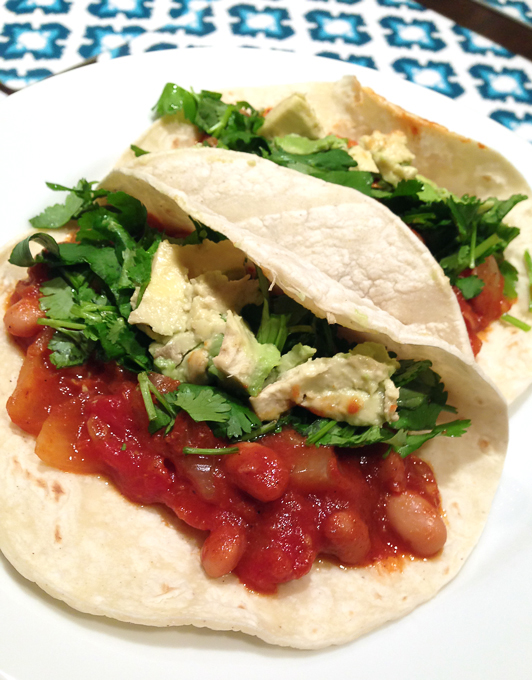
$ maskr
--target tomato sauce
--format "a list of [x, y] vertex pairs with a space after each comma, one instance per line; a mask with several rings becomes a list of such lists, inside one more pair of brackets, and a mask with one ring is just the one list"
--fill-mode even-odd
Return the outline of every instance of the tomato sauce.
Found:
[[[262, 437], [261, 441], [238, 443], [238, 453], [221, 455], [184, 455], [183, 447], [222, 448], [228, 443], [216, 437], [205, 423], [195, 423], [184, 411], [179, 414], [170, 433], [148, 433], [148, 418], [135, 375], [113, 364], [90, 363], [81, 367], [58, 369], [50, 362], [47, 345], [53, 330], [38, 325], [34, 336], [24, 338], [26, 354], [15, 390], [6, 407], [13, 422], [36, 437], [36, 453], [46, 464], [73, 473], [100, 474], [110, 478], [125, 497], [139, 504], [163, 503], [190, 526], [207, 533], [200, 558], [207, 575], [217, 577], [233, 572], [246, 586], [260, 593], [274, 593], [278, 585], [305, 576], [319, 556], [350, 566], [364, 566], [379, 562], [398, 569], [405, 557], [427, 556], [400, 523], [413, 501], [421, 506], [430, 524], [436, 525], [436, 544], [431, 543], [431, 555], [440, 550], [445, 540], [445, 527], [441, 518], [439, 490], [429, 464], [412, 455], [403, 461], [395, 452], [385, 458], [383, 445], [354, 450], [307, 446], [303, 437], [291, 429]], [[40, 282], [37, 271], [11, 299], [12, 307]], [[175, 389], [179, 383], [154, 373], [151, 377], [162, 393]], [[392, 497], [400, 500], [398, 511], [390, 512], [387, 505]], [[26, 296], [38, 298], [35, 290]]]
[[484, 262], [473, 269], [467, 269], [461, 275], [465, 277], [475, 275], [484, 282], [484, 287], [480, 294], [474, 298], [466, 300], [458, 288], [453, 286], [454, 291], [459, 303], [475, 357], [479, 352], [483, 343], [478, 334], [487, 328], [493, 322], [509, 311], [515, 300], [508, 299], [504, 294], [504, 277], [501, 273], [494, 257], [490, 255]]

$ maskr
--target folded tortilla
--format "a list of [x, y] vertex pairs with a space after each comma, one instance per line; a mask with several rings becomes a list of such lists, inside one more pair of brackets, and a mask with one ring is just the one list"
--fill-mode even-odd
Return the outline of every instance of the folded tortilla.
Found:
[[[280, 586], [278, 595], [264, 596], [248, 591], [232, 574], [216, 580], [206, 576], [200, 564], [200, 540], [167, 512], [130, 503], [103, 478], [61, 472], [44, 465], [34, 453], [34, 439], [13, 425], [4, 411], [0, 417], [0, 548], [18, 571], [53, 596], [84, 612], [107, 616], [123, 621], [156, 626], [192, 625], [219, 630], [236, 630], [257, 636], [270, 643], [309, 649], [344, 643], [405, 614], [428, 599], [453, 578], [476, 543], [483, 528], [502, 469], [508, 436], [506, 406], [497, 389], [484, 379], [471, 356], [461, 355], [445, 340], [427, 342], [427, 336], [402, 323], [383, 310], [364, 301], [351, 287], [319, 270], [315, 265], [263, 231], [263, 219], [234, 222], [208, 208], [197, 196], [189, 196], [161, 179], [148, 181], [140, 171], [115, 172], [107, 182], [121, 186], [146, 201], [149, 210], [177, 222], [187, 215], [226, 235], [268, 273], [280, 288], [317, 314], [350, 329], [356, 338], [382, 341], [401, 358], [429, 359], [449, 390], [449, 400], [458, 410], [458, 417], [473, 420], [468, 433], [459, 439], [435, 438], [422, 449], [422, 456], [432, 464], [439, 485], [449, 536], [442, 553], [433, 559], [406, 561], [401, 568], [387, 569], [382, 564], [366, 568], [340, 568], [327, 561], [318, 561], [306, 577]], [[1, 367], [0, 391], [4, 400], [12, 392], [23, 359], [5, 334], [0, 335]], [[22, 271], [7, 263], [7, 252], [1, 262], [3, 303]]]
[[[400, 129], [406, 136], [408, 148], [416, 155], [413, 163], [422, 175], [460, 196], [468, 194], [484, 199], [492, 196], [503, 200], [516, 193], [532, 196], [532, 190], [518, 170], [499, 153], [475, 141], [452, 132], [440, 125], [426, 120], [391, 103], [368, 88], [362, 87], [355, 77], [347, 76], [334, 83], [304, 83], [257, 88], [249, 87], [229, 89], [222, 93], [224, 102], [231, 103], [244, 100], [259, 110], [274, 106], [295, 92], [304, 94], [326, 134], [333, 134], [354, 140], [378, 130], [386, 134]], [[532, 382], [532, 332], [527, 333], [508, 323], [497, 321], [479, 336], [484, 342], [476, 361], [494, 381], [509, 402], [514, 401]], [[434, 317], [427, 319], [427, 310], [409, 299], [404, 291], [404, 305], [410, 308], [409, 322], [424, 324], [428, 333], [450, 342], [463, 352], [470, 352], [465, 346], [464, 326], [459, 309], [447, 301], [442, 304], [440, 288], [433, 298], [435, 288], [430, 269], [424, 270], [415, 268], [412, 272], [420, 284], [424, 280]], [[506, 258], [519, 272], [518, 298], [509, 313], [532, 326], [532, 314], [528, 309], [528, 279], [523, 258], [524, 250], [532, 248], [532, 199], [515, 206], [505, 221], [521, 229], [520, 236], [511, 242], [505, 253]], [[137, 145], [150, 152], [168, 151], [192, 145], [199, 141], [195, 127], [177, 114], [159, 119], [136, 141]], [[392, 303], [387, 305], [380, 298], [372, 301], [403, 322], [403, 305], [399, 299], [400, 288], [396, 287], [397, 295], [392, 296]], [[133, 151], [127, 150], [120, 159], [117, 168], [135, 163]], [[438, 328], [443, 324], [452, 327], [461, 326], [460, 332], [441, 335]], [[391, 273], [383, 269], [382, 274], [386, 278]], [[378, 254], [378, 245], [373, 252]]]

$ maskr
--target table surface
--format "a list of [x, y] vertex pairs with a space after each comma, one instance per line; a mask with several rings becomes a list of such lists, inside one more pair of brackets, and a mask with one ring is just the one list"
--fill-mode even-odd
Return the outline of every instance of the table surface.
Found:
[[[532, 61], [507, 49], [528, 24], [532, 27], [532, 2], [513, 0], [484, 0], [476, 6], [488, 5], [502, 13], [488, 16], [488, 25], [507, 47], [493, 41], [412, 0], [286, 0], [242, 2], [234, 0], [146, 0], [8, 0], [0, 5], [0, 81], [4, 90], [0, 97], [85, 61], [165, 49], [203, 46], [250, 47], [279, 50], [324, 56], [358, 64], [401, 77], [444, 94], [507, 126], [532, 143]], [[465, 2], [426, 1], [428, 5], [454, 16]], [[503, 30], [509, 17], [520, 22], [513, 31]], [[463, 17], [477, 17], [477, 12], [461, 12]]]

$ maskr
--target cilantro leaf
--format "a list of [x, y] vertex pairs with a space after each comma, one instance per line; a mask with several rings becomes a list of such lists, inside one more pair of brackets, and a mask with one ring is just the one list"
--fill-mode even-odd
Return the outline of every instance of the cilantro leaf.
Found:
[[210, 228], [191, 217], [191, 221], [196, 229], [192, 232], [184, 239], [183, 244], [185, 245], [202, 243], [206, 239], [215, 243], [228, 239], [224, 235]]
[[72, 287], [62, 278], [58, 277], [44, 283], [40, 289], [43, 296], [40, 300], [40, 308], [47, 313], [48, 318], [61, 319], [69, 319], [74, 301]]
[[183, 111], [185, 118], [191, 122], [195, 123], [197, 108], [196, 97], [190, 92], [173, 83], [167, 83], [164, 88], [160, 97], [153, 109], [158, 117], [169, 114], [173, 114], [179, 111]]
[[177, 392], [172, 394], [172, 398], [166, 399], [186, 411], [194, 421], [226, 422], [228, 420], [231, 407], [226, 398], [219, 393], [215, 392], [214, 388], [189, 384], [184, 384], [179, 387]]
[[90, 355], [94, 347], [94, 343], [84, 335], [83, 331], [65, 330], [60, 331], [56, 331], [48, 343], [48, 347], [51, 351], [50, 360], [57, 368], [62, 368], [80, 365], [86, 362]]
[[137, 146], [137, 145], [132, 144], [131, 143], [130, 148], [134, 153], [135, 157], [140, 157], [140, 156], [148, 154], [149, 152]]
[[51, 183], [47, 183], [48, 187], [55, 191], [69, 191], [64, 203], [47, 207], [43, 212], [29, 220], [33, 227], [37, 229], [56, 229], [66, 225], [70, 220], [78, 218], [86, 209], [91, 209], [95, 198], [105, 195], [107, 192], [103, 190], [93, 190], [91, 186], [95, 183], [81, 179], [74, 189], [69, 189], [60, 185]]
[[480, 294], [484, 287], [484, 283], [477, 275], [472, 275], [467, 277], [458, 278], [455, 285], [462, 292], [463, 296], [466, 300], [472, 299]]
[[14, 265], [24, 267], [29, 267], [42, 260], [42, 255], [33, 256], [30, 249], [30, 243], [34, 241], [41, 244], [48, 252], [50, 256], [55, 257], [59, 256], [59, 246], [53, 237], [45, 233], [40, 232], [29, 236], [14, 247], [9, 258], [9, 262]]
[[448, 423], [444, 423], [436, 426], [429, 432], [415, 433], [408, 433], [404, 430], [399, 430], [395, 436], [386, 441], [392, 448], [404, 458], [417, 450], [424, 444], [437, 436], [458, 437], [463, 436], [471, 424], [471, 420], [457, 420]]
[[[176, 390], [165, 395], [161, 395], [149, 380], [146, 373], [140, 373], [139, 381], [150, 423], [150, 432], [154, 432], [164, 427], [169, 432], [179, 411], [184, 409], [195, 422], [207, 422], [217, 437], [236, 439], [261, 427], [261, 421], [253, 412], [239, 400], [214, 387], [183, 383]], [[154, 396], [159, 405], [153, 403], [149, 391]]]

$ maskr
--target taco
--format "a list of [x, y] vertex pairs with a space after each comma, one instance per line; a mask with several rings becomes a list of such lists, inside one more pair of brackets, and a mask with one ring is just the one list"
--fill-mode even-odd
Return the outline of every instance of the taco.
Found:
[[[261, 219], [233, 223], [167, 180], [145, 176], [145, 160], [138, 168], [114, 172], [103, 185], [121, 183], [145, 202], [153, 226], [164, 217], [172, 232], [170, 239], [146, 224], [146, 211], [134, 197], [80, 183], [66, 200], [79, 228], [61, 245], [49, 234], [33, 233], [3, 261], [3, 296], [9, 305], [5, 321], [19, 346], [2, 335], [2, 393], [9, 398], [0, 455], [0, 548], [23, 576], [80, 611], [154, 626], [191, 625], [250, 633], [274, 644], [316, 648], [348, 641], [404, 614], [432, 596], [455, 575], [480, 536], [501, 473], [507, 441], [507, 412], [498, 391], [482, 376], [471, 357], [460, 355], [448, 342], [431, 340], [365, 300], [359, 294], [264, 232]], [[295, 214], [286, 215], [291, 232], [304, 228]], [[36, 257], [29, 248], [33, 240], [46, 248]], [[195, 226], [184, 240], [178, 226]]]
[[[453, 286], [478, 364], [489, 374], [510, 402], [520, 395], [532, 381], [532, 344], [529, 282], [532, 275], [532, 262], [526, 253], [532, 244], [532, 207], [530, 187], [518, 171], [497, 152], [395, 106], [350, 76], [335, 83], [310, 83], [257, 88], [230, 89], [220, 94], [205, 92], [193, 96], [181, 88], [168, 83], [155, 109], [160, 118], [136, 142], [135, 153], [164, 151], [200, 143], [262, 155], [276, 163], [338, 184], [346, 184], [382, 203], [413, 230], [431, 251]], [[433, 300], [434, 315], [458, 323], [457, 310]], [[133, 150], [126, 151], [117, 166], [128, 165], [134, 158]], [[454, 341], [460, 351], [464, 351], [463, 331]], [[411, 313], [425, 314], [425, 307], [411, 304]], [[427, 285], [431, 285], [429, 278], [419, 273]], [[392, 305], [385, 309], [395, 315]]]

